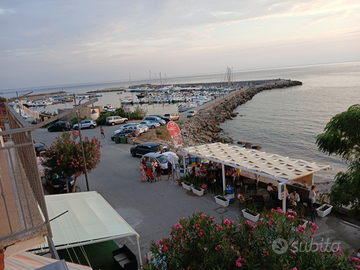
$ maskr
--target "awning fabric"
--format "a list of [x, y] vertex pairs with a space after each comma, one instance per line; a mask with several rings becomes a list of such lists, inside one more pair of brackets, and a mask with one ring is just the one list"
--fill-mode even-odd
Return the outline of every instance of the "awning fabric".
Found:
[[95, 191], [89, 192], [82, 192], [54, 195], [49, 195], [45, 196], [46, 203], [50, 220], [68, 210], [68, 212], [50, 222], [53, 235], [53, 241], [56, 249], [62, 249], [70, 247], [78, 246], [114, 239], [131, 236], [135, 236], [138, 243], [139, 239], [139, 234], [122, 218], [100, 194]]
[[275, 180], [280, 180], [280, 178], [286, 180], [294, 180], [327, 168], [331, 166], [327, 165], [319, 165], [298, 159], [292, 159], [275, 154], [271, 154], [252, 149], [247, 149], [239, 146], [220, 143], [212, 143], [203, 145], [185, 148], [182, 150], [186, 153], [204, 158], [218, 161], [234, 167], [238, 167], [254, 173], [265, 174], [274, 179]]
[[[91, 268], [86, 266], [75, 264], [68, 262], [63, 261], [59, 261], [49, 258], [42, 256], [40, 256], [25, 252], [20, 253], [12, 256], [5, 259], [5, 270], [33, 270], [45, 267], [49, 267], [46, 269], [58, 269], [81, 270], [90, 270]], [[67, 268], [58, 267], [66, 263]], [[55, 267], [52, 266], [57, 266]]]

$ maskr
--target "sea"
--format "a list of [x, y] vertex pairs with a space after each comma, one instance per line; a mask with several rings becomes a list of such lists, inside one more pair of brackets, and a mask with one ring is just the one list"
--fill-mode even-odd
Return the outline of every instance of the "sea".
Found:
[[[323, 165], [331, 165], [332, 170], [322, 173], [323, 177], [332, 179], [337, 172], [346, 170], [346, 163], [336, 156], [329, 156], [318, 151], [316, 144], [316, 136], [324, 131], [325, 126], [333, 116], [346, 110], [352, 105], [360, 103], [360, 62], [339, 63], [252, 70], [232, 71], [232, 81], [263, 80], [281, 78], [301, 81], [303, 85], [282, 89], [275, 89], [268, 91], [264, 91], [254, 96], [253, 99], [235, 109], [239, 116], [220, 124], [224, 135], [229, 136], [236, 142], [241, 141], [250, 142], [254, 145], [260, 145], [263, 152], [277, 154], [294, 159], [299, 159]], [[2, 90], [2, 95], [8, 97], [25, 94], [31, 91], [35, 94], [62, 91], [78, 94], [84, 94], [89, 91], [121, 86], [128, 87], [130, 82], [120, 81], [114, 82], [90, 83], [44, 87]], [[166, 84], [183, 84], [220, 82], [224, 80], [225, 74], [215, 73], [190, 76], [167, 78]], [[121, 99], [127, 96], [133, 96], [137, 93], [125, 92], [104, 92], [95, 105], [103, 105], [110, 104], [114, 107], [118, 107]], [[149, 114], [177, 113], [177, 104], [155, 104], [142, 106]], [[53, 106], [37, 110], [53, 111], [63, 107], [73, 107], [72, 103], [54, 105]], [[138, 84], [150, 82], [147, 80], [138, 80]]]

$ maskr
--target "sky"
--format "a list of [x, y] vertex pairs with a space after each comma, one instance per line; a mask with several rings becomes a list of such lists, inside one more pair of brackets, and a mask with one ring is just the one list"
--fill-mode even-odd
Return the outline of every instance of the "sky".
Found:
[[79, 0], [43, 1], [37, 0], [1, 0], [0, 5], [0, 90], [44, 86], [129, 80], [130, 75], [133, 80], [149, 78], [150, 71], [152, 78], [162, 76], [173, 77], [225, 72], [227, 67], [232, 67], [234, 71], [327, 63], [354, 61], [360, 61], [360, 1], [356, 0], [323, 1], [313, 0], [284, 1], [278, 0], [134, 0], [103, 0], [99, 1]]

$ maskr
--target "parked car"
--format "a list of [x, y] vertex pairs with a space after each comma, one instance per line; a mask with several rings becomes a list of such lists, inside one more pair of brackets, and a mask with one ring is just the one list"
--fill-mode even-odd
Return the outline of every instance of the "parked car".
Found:
[[130, 152], [134, 158], [137, 155], [143, 155], [152, 152], [160, 153], [161, 147], [159, 143], [151, 142], [147, 142], [139, 144], [137, 146], [131, 147]]
[[145, 132], [145, 131], [141, 124], [140, 126], [138, 123], [130, 123], [126, 124], [122, 126], [117, 130], [113, 133], [117, 133], [123, 130], [134, 130], [138, 133], [136, 134], [141, 134]]
[[[154, 159], [160, 164], [162, 171], [163, 174], [167, 174], [167, 163], [168, 159], [167, 156], [157, 153], [151, 152], [142, 156], [142, 158], [145, 158], [147, 168], [151, 168], [151, 164], [153, 163]], [[140, 161], [141, 163], [141, 160]]]
[[136, 137], [137, 135], [136, 131], [134, 130], [123, 130], [119, 132], [118, 132], [111, 136], [111, 140], [113, 141], [116, 139], [114, 138], [118, 136], [122, 137], [120, 136], [125, 136], [129, 134], [131, 134], [132, 137]]
[[144, 127], [145, 125], [152, 129], [155, 128], [160, 127], [160, 123], [156, 122], [152, 122], [147, 120], [146, 121], [142, 121], [138, 123], [140, 124]]
[[[92, 129], [97, 126], [96, 122], [93, 120], [84, 120], [80, 122], [80, 127], [81, 129], [88, 128]], [[73, 127], [74, 130], [77, 130], [78, 128], [78, 124], [74, 124]]]
[[167, 121], [175, 121], [179, 120], [179, 116], [175, 114], [164, 114], [164, 118], [167, 119], [169, 120]]
[[123, 118], [119, 116], [110, 116], [105, 119], [107, 120], [105, 120], [108, 125], [113, 125], [117, 124], [126, 123], [128, 122], [128, 118]]
[[162, 120], [165, 125], [169, 120], [164, 117], [161, 115], [149, 115], [152, 116], [157, 117]]
[[[66, 182], [66, 178], [55, 174], [51, 178], [47, 177], [46, 178], [46, 183], [45, 187], [47, 191], [51, 194], [67, 193]], [[74, 183], [74, 179], [73, 176], [70, 176], [68, 180], [69, 186], [69, 191], [71, 192], [73, 188]], [[81, 192], [81, 190], [77, 185], [75, 188], [75, 192]]]
[[192, 110], [187, 113], [187, 118], [189, 118], [194, 116], [198, 113], [194, 110]]
[[47, 130], [50, 132], [57, 131], [69, 131], [71, 128], [71, 126], [69, 122], [63, 121], [59, 121], [55, 123], [50, 126], [49, 126]]
[[38, 143], [34, 143], [35, 150], [36, 154], [36, 156], [40, 156], [40, 153], [47, 150], [47, 146], [44, 143], [40, 142]]
[[158, 123], [161, 125], [165, 125], [166, 123], [167, 122], [157, 117], [153, 116], [147, 116], [142, 120], [144, 121], [148, 121]]

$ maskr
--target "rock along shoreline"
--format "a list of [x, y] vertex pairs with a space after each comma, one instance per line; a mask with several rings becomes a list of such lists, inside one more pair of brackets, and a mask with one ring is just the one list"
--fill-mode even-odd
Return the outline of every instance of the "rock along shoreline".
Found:
[[233, 111], [234, 109], [250, 100], [258, 93], [267, 90], [297, 86], [302, 85], [302, 82], [298, 81], [284, 80], [259, 85], [246, 87], [230, 95], [224, 99], [203, 109], [200, 110], [197, 115], [184, 122], [180, 127], [181, 130], [183, 147], [187, 147], [209, 143], [219, 142], [226, 143], [234, 143], [233, 139], [228, 137], [221, 137], [218, 132], [222, 131], [219, 125], [227, 120], [231, 119], [237, 115]]

